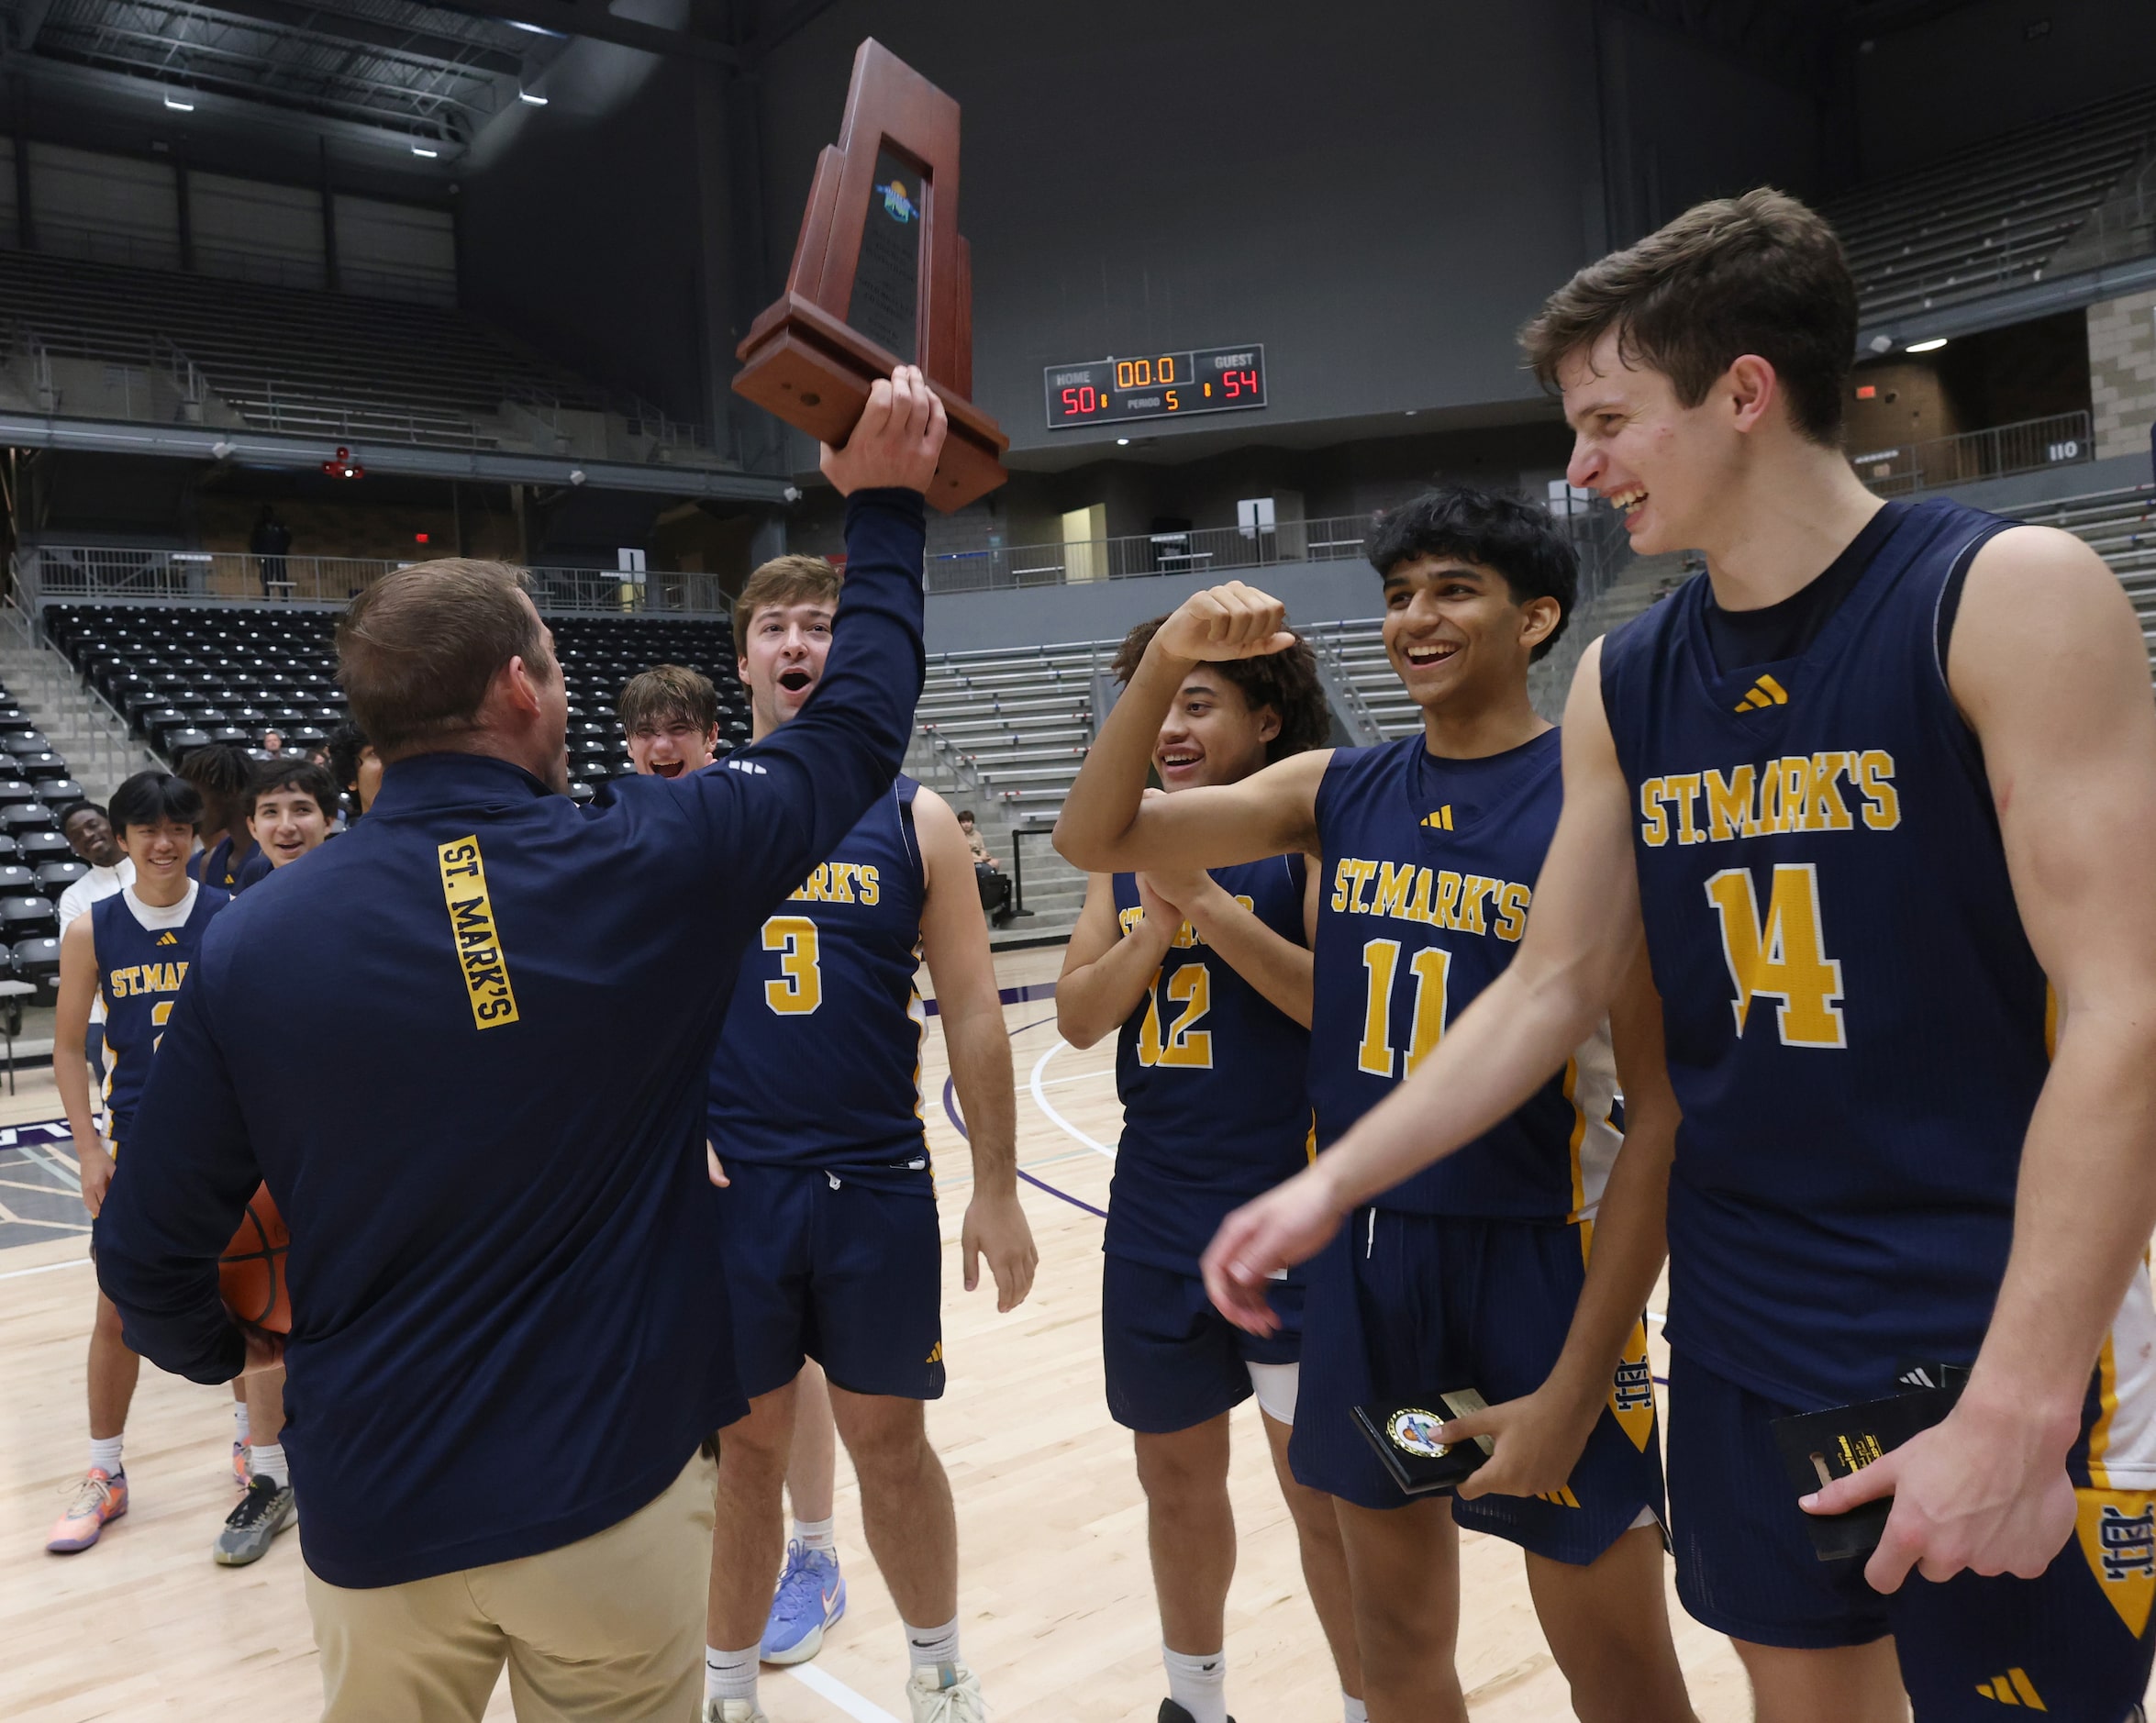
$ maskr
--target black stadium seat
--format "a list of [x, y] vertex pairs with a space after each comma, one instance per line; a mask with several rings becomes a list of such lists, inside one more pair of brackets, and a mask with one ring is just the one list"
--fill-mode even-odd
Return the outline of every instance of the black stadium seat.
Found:
[[38, 884], [35, 873], [30, 867], [10, 864], [0, 866], [0, 896], [26, 896], [37, 894]]
[[25, 866], [36, 868], [50, 862], [75, 859], [72, 848], [64, 836], [56, 830], [28, 830], [17, 834], [15, 839], [19, 862]]
[[69, 777], [70, 770], [66, 759], [56, 752], [46, 751], [18, 756], [18, 764], [23, 776], [35, 784], [45, 781], [63, 780]]
[[58, 936], [57, 911], [52, 902], [42, 895], [26, 895], [0, 896], [0, 930], [11, 945], [22, 939]]
[[0, 826], [19, 841], [26, 832], [54, 828], [56, 825], [53, 815], [43, 804], [34, 800], [25, 803], [17, 803], [0, 809]]
[[37, 868], [35, 876], [37, 886], [56, 904], [68, 886], [85, 875], [89, 865], [78, 860], [47, 862]]
[[28, 782], [18, 777], [12, 777], [0, 781], [0, 808], [17, 805], [36, 803], [39, 799], [35, 786]]
[[52, 1003], [57, 997], [60, 966], [58, 937], [41, 936], [16, 940], [10, 947], [10, 967], [16, 979], [28, 983], [40, 989], [36, 997], [40, 1003]]
[[72, 777], [44, 780], [35, 785], [39, 799], [57, 811], [71, 803], [87, 799], [83, 785]]

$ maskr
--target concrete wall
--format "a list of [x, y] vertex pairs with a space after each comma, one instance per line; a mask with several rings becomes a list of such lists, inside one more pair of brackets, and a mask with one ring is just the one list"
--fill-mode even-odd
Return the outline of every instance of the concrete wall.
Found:
[[[1105, 581], [1029, 590], [930, 595], [927, 601], [926, 640], [931, 652], [1118, 639], [1139, 622], [1168, 613], [1212, 581], [1199, 574]], [[1382, 607], [1380, 579], [1366, 561], [1353, 561], [1282, 565], [1240, 572], [1287, 604], [1291, 626], [1380, 615]]]
[[[976, 397], [1023, 450], [1048, 448], [1040, 372], [1048, 363], [1246, 340], [1266, 344], [1270, 407], [1191, 422], [1261, 441], [1280, 427], [1341, 417], [1531, 399], [1511, 342], [1516, 326], [1589, 254], [1589, 216], [1600, 204], [1587, 0], [1361, 0], [1326, 11], [1238, 5], [1229, 0], [1095, 0], [1078, 11], [963, 0], [901, 8], [842, 0], [779, 50], [763, 72], [770, 221], [790, 252], [818, 150], [835, 139], [854, 44], [872, 32], [960, 101], [965, 122], [960, 225], [972, 245]], [[1112, 428], [1055, 433], [1052, 447], [1112, 441]]]
[[1895, 172], [2003, 132], [2156, 81], [2156, 29], [2147, 0], [1980, 0], [1979, 4], [1951, 6], [1925, 23], [1873, 38], [1868, 50], [1860, 45], [1856, 64], [1861, 171], [1868, 176]]
[[2092, 306], [2087, 311], [2091, 386], [2097, 458], [2149, 454], [2151, 424], [2156, 421], [2156, 291], [2139, 293]]

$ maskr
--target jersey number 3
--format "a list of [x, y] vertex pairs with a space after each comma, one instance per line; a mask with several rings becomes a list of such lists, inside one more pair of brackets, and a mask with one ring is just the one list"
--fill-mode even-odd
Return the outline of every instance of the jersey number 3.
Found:
[[1846, 1048], [1840, 962], [1826, 955], [1816, 864], [1776, 863], [1763, 923], [1750, 870], [1734, 867], [1717, 873], [1705, 883], [1707, 900], [1719, 919], [1724, 955], [1736, 989], [1733, 1008], [1738, 1037], [1743, 1037], [1752, 999], [1761, 995], [1777, 1000], [1776, 1028], [1784, 1046]]
[[761, 930], [762, 950], [780, 953], [780, 978], [763, 983], [769, 1008], [781, 1015], [813, 1014], [820, 1006], [821, 987], [817, 930], [813, 921], [802, 917], [776, 917], [766, 921]]

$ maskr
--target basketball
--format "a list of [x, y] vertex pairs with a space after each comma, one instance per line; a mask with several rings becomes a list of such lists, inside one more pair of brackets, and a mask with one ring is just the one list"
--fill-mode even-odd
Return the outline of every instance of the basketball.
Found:
[[220, 1293], [228, 1310], [241, 1323], [283, 1336], [290, 1331], [291, 1315], [284, 1264], [290, 1240], [288, 1231], [265, 1184], [250, 1197], [244, 1219], [219, 1259]]

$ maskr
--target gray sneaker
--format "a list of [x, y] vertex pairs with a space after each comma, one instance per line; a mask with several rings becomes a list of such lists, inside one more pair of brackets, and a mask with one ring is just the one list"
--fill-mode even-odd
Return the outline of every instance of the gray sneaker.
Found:
[[290, 1484], [281, 1485], [259, 1474], [251, 1480], [247, 1494], [228, 1516], [213, 1547], [213, 1559], [220, 1565], [236, 1566], [250, 1564], [266, 1554], [275, 1535], [295, 1522], [295, 1495]]

